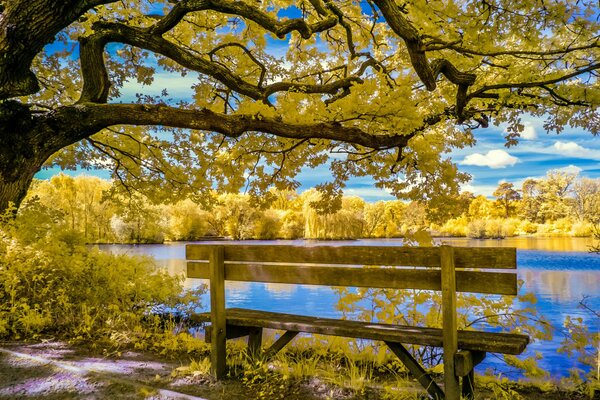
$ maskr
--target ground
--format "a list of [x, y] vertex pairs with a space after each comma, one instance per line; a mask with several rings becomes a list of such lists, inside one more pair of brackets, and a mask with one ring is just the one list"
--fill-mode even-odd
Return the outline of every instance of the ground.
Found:
[[[62, 342], [51, 341], [39, 343], [0, 343], [0, 400], [26, 399], [45, 400], [93, 400], [97, 399], [196, 400], [271, 399], [307, 400], [328, 399], [359, 400], [384, 399], [380, 391], [374, 388], [358, 394], [348, 390], [326, 384], [316, 378], [284, 384], [258, 381], [250, 384], [239, 379], [231, 379], [216, 383], [209, 375], [198, 373], [177, 373], [190, 360], [164, 360], [154, 354], [130, 351], [119, 354], [95, 354], [89, 350]], [[586, 395], [577, 393], [549, 392], [522, 388], [517, 391], [524, 400], [591, 399]], [[513, 399], [504, 393], [501, 397], [489, 390], [478, 394], [479, 400]], [[418, 395], [411, 389], [398, 394], [398, 398], [413, 399]], [[599, 392], [593, 399], [600, 399]]]
[[[224, 382], [215, 382], [211, 377], [201, 374], [176, 375], [172, 372], [182, 366], [186, 361], [161, 360], [156, 355], [131, 351], [117, 355], [101, 356], [91, 354], [89, 350], [61, 342], [45, 342], [33, 344], [13, 343], [0, 343], [0, 399], [42, 399], [46, 400], [81, 399], [146, 399], [150, 400], [175, 399], [189, 400], [238, 399], [252, 399], [257, 397], [256, 386], [249, 387], [236, 380], [228, 380]], [[332, 392], [325, 384], [321, 389], [316, 382], [306, 382], [308, 384], [285, 388], [285, 397], [291, 399], [323, 399], [341, 396], [347, 398], [354, 397]]]

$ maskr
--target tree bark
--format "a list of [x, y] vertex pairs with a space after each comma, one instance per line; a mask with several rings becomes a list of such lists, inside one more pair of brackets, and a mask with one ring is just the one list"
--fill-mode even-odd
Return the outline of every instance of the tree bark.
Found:
[[0, 3], [0, 100], [18, 96], [28, 95], [37, 92], [39, 88], [38, 80], [30, 69], [33, 60], [42, 50], [45, 46], [53, 41], [56, 34], [76, 20], [88, 10], [97, 5], [110, 3], [117, 0], [12, 0]]
[[44, 148], [39, 144], [34, 135], [35, 127], [31, 114], [26, 106], [14, 101], [7, 101], [0, 104], [0, 212], [4, 211], [12, 204], [17, 208], [25, 196], [28, 188], [36, 172], [40, 170], [44, 162], [50, 155], [39, 150]]

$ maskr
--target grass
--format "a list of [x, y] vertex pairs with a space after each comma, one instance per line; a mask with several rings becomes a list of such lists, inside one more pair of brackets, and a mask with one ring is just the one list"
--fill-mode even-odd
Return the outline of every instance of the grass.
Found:
[[[228, 382], [239, 382], [255, 399], [386, 399], [413, 400], [428, 398], [425, 392], [415, 380], [410, 377], [402, 364], [390, 352], [383, 352], [375, 345], [352, 346], [347, 339], [315, 336], [311, 337], [300, 336], [275, 356], [270, 359], [260, 357], [251, 359], [246, 352], [246, 345], [244, 339], [228, 341]], [[568, 387], [555, 384], [511, 381], [502, 376], [476, 376], [477, 399], [524, 400], [538, 399], [542, 400], [575, 399], [579, 400], [600, 399], [600, 392], [589, 383]], [[208, 373], [210, 366], [208, 358], [190, 362], [190, 370]], [[276, 336], [265, 332], [266, 349]], [[432, 373], [436, 380], [441, 381], [441, 375]]]

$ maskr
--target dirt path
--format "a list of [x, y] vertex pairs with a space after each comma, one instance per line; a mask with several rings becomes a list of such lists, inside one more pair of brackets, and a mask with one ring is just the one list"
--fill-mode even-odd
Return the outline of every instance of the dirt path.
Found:
[[157, 400], [161, 399], [206, 400], [206, 398], [195, 394], [191, 394], [186, 390], [178, 390], [177, 386], [190, 386], [180, 381], [174, 381], [171, 377], [171, 371], [179, 365], [152, 360], [139, 353], [129, 352], [116, 359], [90, 356], [62, 342], [51, 342], [38, 344], [10, 344], [5, 343], [0, 345], [0, 399], [148, 399]]
[[[115, 357], [92, 356], [88, 350], [75, 347], [62, 342], [50, 342], [31, 344], [0, 342], [0, 400], [101, 400], [105, 399], [184, 400], [224, 400], [253, 399], [257, 398], [257, 392], [235, 380], [216, 382], [209, 376], [201, 374], [173, 375], [172, 371], [190, 361], [178, 362], [159, 360], [156, 355], [133, 352], [127, 352]], [[314, 389], [319, 385], [299, 385], [277, 397], [289, 400], [321, 400], [332, 397], [326, 392], [322, 393]]]

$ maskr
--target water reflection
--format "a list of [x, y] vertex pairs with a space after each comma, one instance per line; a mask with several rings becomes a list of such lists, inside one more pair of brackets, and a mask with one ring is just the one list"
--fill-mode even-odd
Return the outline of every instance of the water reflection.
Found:
[[471, 247], [514, 247], [525, 250], [539, 250], [557, 252], [588, 252], [593, 242], [592, 238], [555, 237], [554, 237], [513, 237], [502, 239], [481, 239], [459, 238], [437, 238], [436, 242], [443, 242], [451, 245]]

